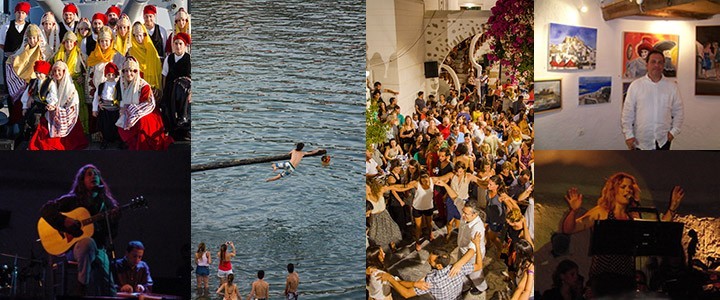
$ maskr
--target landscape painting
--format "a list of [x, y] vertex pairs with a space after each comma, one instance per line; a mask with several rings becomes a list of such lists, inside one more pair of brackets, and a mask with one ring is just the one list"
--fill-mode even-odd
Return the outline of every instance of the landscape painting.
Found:
[[608, 76], [593, 76], [591, 77], [579, 77], [579, 105], [585, 105], [605, 103], [609, 103], [610, 101], [612, 77]]
[[548, 70], [572, 70], [595, 69], [596, 63], [597, 41], [597, 29], [593, 28], [582, 27], [550, 23], [549, 31]]
[[546, 111], [548, 110], [561, 108], [562, 103], [561, 86], [561, 79], [555, 80], [543, 80], [535, 81], [535, 92], [536, 90], [534, 106], [536, 112]]

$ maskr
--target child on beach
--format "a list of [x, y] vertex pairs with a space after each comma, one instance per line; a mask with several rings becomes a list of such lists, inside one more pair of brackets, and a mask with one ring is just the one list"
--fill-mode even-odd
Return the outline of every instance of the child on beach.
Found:
[[319, 149], [313, 151], [307, 152], [303, 152], [302, 150], [304, 147], [304, 143], [297, 143], [295, 149], [289, 152], [291, 157], [289, 161], [284, 162], [280, 163], [272, 163], [273, 171], [277, 171], [279, 168], [284, 170], [279, 174], [266, 180], [267, 182], [274, 181], [291, 174], [299, 164], [302, 159], [305, 155], [312, 155], [320, 151]]

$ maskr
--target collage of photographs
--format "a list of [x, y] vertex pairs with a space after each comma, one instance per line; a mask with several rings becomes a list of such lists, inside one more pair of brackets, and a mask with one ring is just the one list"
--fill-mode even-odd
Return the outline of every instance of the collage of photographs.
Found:
[[720, 188], [713, 175], [720, 164], [720, 126], [711, 121], [720, 107], [720, 8], [713, 1], [461, 0], [213, 1], [203, 0], [4, 0], [0, 13], [0, 189], [0, 299], [349, 299], [528, 300], [657, 299], [720, 299]]

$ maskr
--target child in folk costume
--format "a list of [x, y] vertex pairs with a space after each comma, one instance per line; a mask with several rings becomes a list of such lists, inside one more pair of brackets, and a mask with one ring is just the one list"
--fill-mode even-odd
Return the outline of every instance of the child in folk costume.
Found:
[[106, 80], [97, 87], [92, 104], [92, 112], [93, 116], [98, 118], [98, 126], [103, 138], [101, 145], [102, 150], [107, 148], [108, 143], [112, 143], [120, 140], [117, 128], [115, 125], [119, 117], [120, 89], [117, 80], [119, 76], [119, 68], [111, 62], [105, 65], [104, 73]]
[[47, 106], [47, 112], [41, 119], [36, 131], [29, 143], [29, 150], [80, 150], [87, 147], [88, 142], [83, 132], [81, 124], [77, 122], [79, 106], [79, 99], [77, 91], [67, 71], [67, 66], [63, 61], [58, 61], [53, 65], [51, 73], [53, 79], [50, 85], [56, 87], [56, 94], [49, 93], [46, 98]]
[[140, 66], [137, 60], [133, 56], [128, 56], [124, 64], [122, 70], [122, 78], [120, 82], [121, 93], [120, 112], [119, 118], [116, 124], [120, 137], [128, 146], [129, 150], [166, 150], [173, 141], [173, 139], [165, 135], [162, 120], [158, 110], [155, 105], [155, 100], [150, 85], [144, 79], [140, 78]]
[[[87, 58], [87, 65], [88, 69], [87, 73], [86, 86], [87, 97], [84, 105], [87, 104], [88, 111], [90, 111], [93, 97], [97, 88], [105, 79], [104, 69], [106, 64], [112, 62], [117, 66], [121, 66], [126, 58], [113, 47], [113, 43], [114, 35], [110, 27], [104, 26], [98, 32], [97, 45]], [[96, 118], [90, 118], [89, 123], [89, 133], [97, 133]]]
[[[50, 63], [42, 60], [39, 60], [34, 63], [34, 70], [36, 78], [31, 79], [21, 97], [22, 107], [22, 114], [25, 120], [24, 124], [28, 124], [28, 129], [33, 131], [25, 136], [30, 136], [33, 132], [34, 134], [36, 119], [35, 113], [43, 115], [47, 110], [46, 106], [49, 100], [51, 102], [56, 102], [55, 95], [57, 95], [56, 85], [51, 85], [52, 81], [48, 76], [52, 67]], [[51, 99], [47, 99], [49, 95]]]

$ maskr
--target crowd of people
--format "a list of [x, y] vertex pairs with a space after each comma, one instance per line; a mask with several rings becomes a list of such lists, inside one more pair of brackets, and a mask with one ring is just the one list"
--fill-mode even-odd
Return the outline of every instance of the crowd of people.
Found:
[[[238, 300], [242, 299], [241, 293], [234, 275], [231, 260], [236, 254], [236, 250], [233, 242], [229, 241], [220, 245], [220, 249], [216, 256], [218, 260], [218, 268], [217, 275], [220, 279], [220, 283], [215, 293], [221, 295], [224, 300]], [[195, 257], [197, 284], [197, 292], [198, 296], [209, 296], [209, 285], [210, 267], [212, 264], [212, 255], [207, 249], [205, 243], [201, 242], [198, 246]], [[270, 294], [270, 286], [268, 282], [264, 280], [265, 276], [265, 270], [257, 270], [257, 279], [250, 284], [250, 290], [247, 299], [268, 299]], [[298, 274], [295, 270], [294, 264], [290, 263], [287, 266], [287, 274], [285, 288], [283, 292], [284, 299], [290, 300], [294, 300], [298, 299], [298, 292], [299, 278]]]
[[9, 136], [15, 138], [17, 144], [24, 140], [29, 140], [29, 150], [73, 150], [86, 149], [91, 141], [100, 142], [100, 149], [107, 149], [112, 143], [120, 149], [141, 150], [164, 150], [175, 141], [190, 140], [190, 117], [191, 63], [189, 49], [191, 43], [190, 16], [182, 7], [174, 14], [175, 28], [167, 29], [156, 23], [157, 7], [147, 4], [143, 10], [143, 22], [132, 20], [117, 6], [110, 6], [105, 13], [97, 12], [90, 18], [79, 18], [78, 9], [73, 3], [65, 5], [59, 18], [49, 11], [43, 14], [40, 26], [29, 23], [30, 3], [21, 1], [14, 8], [14, 19], [0, 29], [0, 47], [5, 53], [2, 64], [9, 96], [7, 102], [9, 110]]
[[[496, 247], [497, 259], [507, 264], [509, 288], [506, 292], [513, 299], [527, 299], [532, 292], [534, 269], [532, 261], [533, 245], [532, 231], [533, 221], [533, 130], [532, 87], [524, 84], [496, 84], [494, 88], [487, 87], [487, 80], [478, 80], [476, 85], [463, 84], [460, 91], [450, 90], [447, 94], [429, 95], [426, 101], [424, 91], [417, 92], [413, 113], [403, 116], [394, 91], [383, 87], [379, 81], [373, 85], [368, 103], [374, 118], [384, 123], [387, 130], [386, 142], [370, 146], [366, 153], [367, 287], [368, 299], [391, 299], [393, 295], [406, 298], [428, 293], [437, 299], [459, 299], [464, 293], [484, 294], [488, 289], [483, 263], [488, 247]], [[399, 271], [389, 268], [387, 256], [395, 256], [393, 260], [412, 259], [420, 260], [420, 250], [431, 253], [427, 261], [432, 270], [423, 280], [413, 282], [398, 277]], [[446, 252], [446, 245], [457, 250], [457, 258]]]

